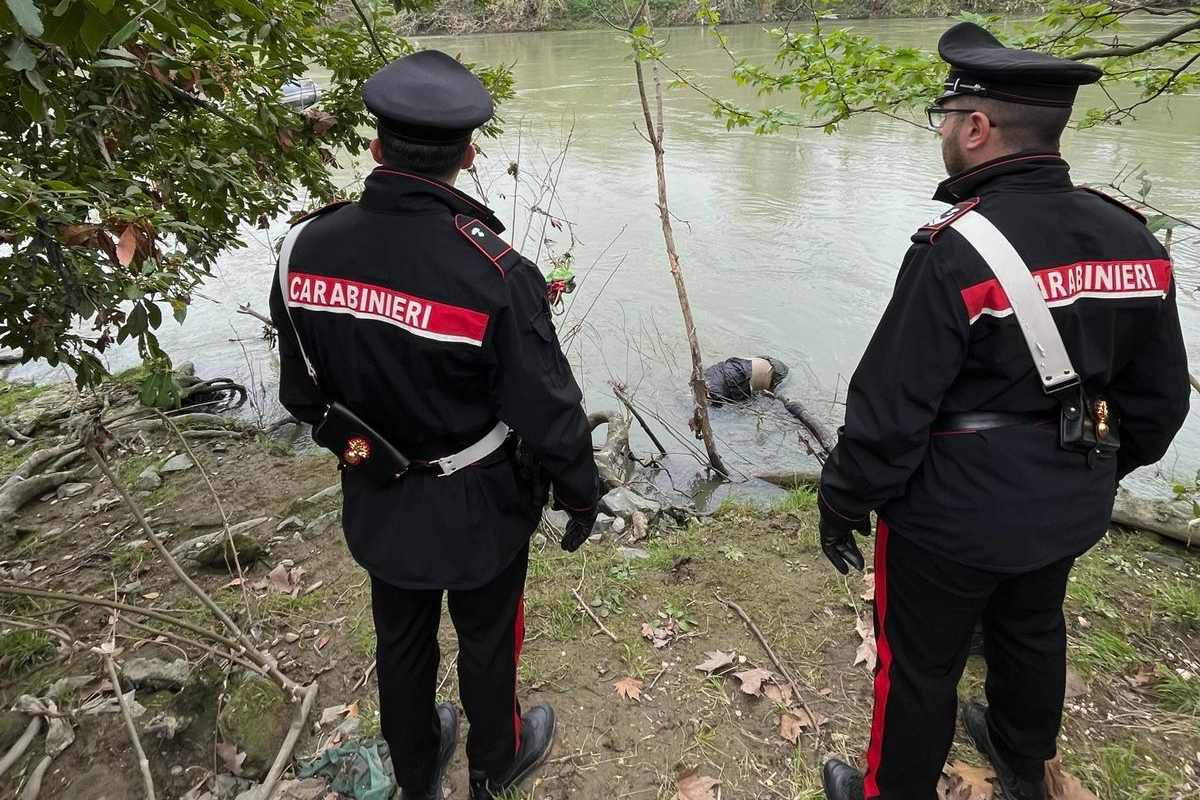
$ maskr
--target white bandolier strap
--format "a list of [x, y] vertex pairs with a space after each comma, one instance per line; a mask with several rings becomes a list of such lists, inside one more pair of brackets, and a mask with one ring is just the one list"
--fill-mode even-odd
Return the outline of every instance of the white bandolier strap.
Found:
[[[442, 478], [448, 476], [489, 456], [505, 443], [510, 430], [504, 422], [498, 422], [482, 439], [457, 453], [429, 462], [440, 469]], [[310, 378], [319, 387], [315, 368], [305, 351], [292, 315], [288, 284], [289, 266], [292, 251], [301, 231], [312, 219], [308, 219], [292, 227], [286, 236], [281, 247], [278, 264], [278, 279], [285, 308], [303, 360]]]
[[291, 228], [285, 237], [281, 247], [278, 263], [278, 279], [281, 292], [281, 297], [307, 371], [314, 384], [318, 383], [314, 366], [306, 354], [291, 312], [288, 284], [289, 266], [292, 251], [301, 231], [309, 224], [311, 218], [299, 223]]
[[497, 422], [494, 428], [479, 441], [459, 452], [430, 462], [441, 469], [441, 477], [449, 476], [461, 469], [477, 462], [490, 455], [502, 446], [506, 440], [510, 430], [504, 422]]
[[1041, 291], [1038, 287], [1029, 268], [1011, 243], [993, 223], [980, 213], [972, 210], [957, 218], [949, 225], [972, 245], [992, 271], [1008, 298], [1039, 374], [1044, 389], [1047, 393], [1076, 384], [1079, 380], [1068, 355], [1063, 341]]

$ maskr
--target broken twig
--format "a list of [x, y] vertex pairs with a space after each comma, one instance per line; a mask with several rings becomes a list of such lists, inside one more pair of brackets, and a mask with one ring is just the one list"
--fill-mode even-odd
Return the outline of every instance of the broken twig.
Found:
[[147, 757], [142, 747], [128, 702], [123, 693], [111, 654], [100, 650], [109, 679], [116, 694], [124, 720], [143, 778], [147, 800], [156, 800], [155, 788]]
[[571, 592], [583, 610], [592, 620], [603, 633], [615, 643], [619, 642], [617, 638], [601, 621], [590, 608], [581, 596], [576, 589], [572, 588]]

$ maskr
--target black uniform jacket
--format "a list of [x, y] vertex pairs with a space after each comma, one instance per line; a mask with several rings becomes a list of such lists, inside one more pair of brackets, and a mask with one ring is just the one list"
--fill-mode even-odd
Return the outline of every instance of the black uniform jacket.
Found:
[[1056, 155], [1019, 154], [988, 163], [943, 181], [934, 198], [979, 211], [1007, 237], [1036, 276], [1074, 366], [1090, 396], [1105, 396], [1120, 418], [1120, 454], [1090, 467], [1086, 456], [1058, 448], [1056, 421], [974, 432], [934, 431], [938, 415], [978, 411], [1024, 413], [1053, 412], [1059, 405], [1042, 391], [1028, 347], [994, 274], [970, 244], [952, 228], [931, 224], [917, 232], [900, 270], [893, 295], [849, 385], [845, 424], [822, 474], [820, 498], [826, 509], [854, 518], [875, 510], [897, 533], [963, 564], [998, 572], [1024, 572], [1088, 549], [1107, 531], [1117, 481], [1134, 468], [1160, 460], [1189, 410], [1189, 383], [1169, 258], [1140, 216], [1111, 199], [1071, 184], [1068, 164]]
[[[542, 460], [561, 504], [580, 511], [594, 506], [599, 485], [580, 391], [560, 347], [545, 296], [545, 280], [537, 269], [495, 234], [504, 229], [489, 209], [444, 183], [380, 167], [367, 178], [361, 200], [318, 211], [296, 241], [289, 264], [289, 308], [327, 399], [345, 404], [411, 459], [428, 461], [450, 455], [480, 440], [500, 419], [508, 424]], [[352, 554], [375, 577], [404, 588], [470, 589], [486, 583], [501, 571], [527, 542], [542, 512], [518, 482], [511, 459], [489, 459], [447, 477], [414, 471], [381, 489], [350, 471], [343, 472], [343, 525]], [[280, 402], [299, 419], [316, 423], [325, 405], [304, 368], [277, 279], [271, 293], [271, 315], [280, 333]]]

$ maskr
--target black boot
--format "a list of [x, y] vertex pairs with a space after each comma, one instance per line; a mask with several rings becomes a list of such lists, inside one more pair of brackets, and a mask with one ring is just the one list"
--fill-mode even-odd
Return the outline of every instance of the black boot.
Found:
[[442, 800], [442, 783], [447, 767], [453, 756], [457, 744], [458, 724], [458, 713], [450, 703], [442, 703], [436, 709], [440, 725], [440, 737], [435, 772], [429, 785], [422, 790], [414, 790], [401, 787], [396, 796], [397, 800]]
[[549, 705], [539, 705], [523, 714], [519, 747], [513, 762], [501, 778], [490, 778], [482, 772], [470, 770], [470, 800], [490, 800], [517, 786], [530, 776], [543, 762], [550, 753], [554, 738], [555, 718], [553, 710]]
[[991, 739], [987, 721], [987, 707], [979, 703], [966, 703], [963, 708], [961, 716], [963, 726], [969, 738], [980, 753], [988, 758], [997, 776], [997, 790], [994, 800], [1046, 800], [1044, 778], [1040, 776], [1033, 781], [1019, 777], [999, 753]]
[[863, 773], [837, 758], [826, 760], [823, 767], [822, 776], [822, 782], [826, 797], [830, 800], [863, 800]]

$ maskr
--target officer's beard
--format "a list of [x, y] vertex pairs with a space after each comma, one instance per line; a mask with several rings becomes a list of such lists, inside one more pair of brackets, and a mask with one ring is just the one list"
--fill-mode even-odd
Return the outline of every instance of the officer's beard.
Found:
[[[958, 119], [950, 119], [946, 124], [947, 130], [943, 130], [941, 136], [941, 147], [944, 164], [949, 176], [953, 176], [965, 171], [969, 166], [966, 154], [958, 142]], [[960, 115], [950, 115], [955, 117]]]

